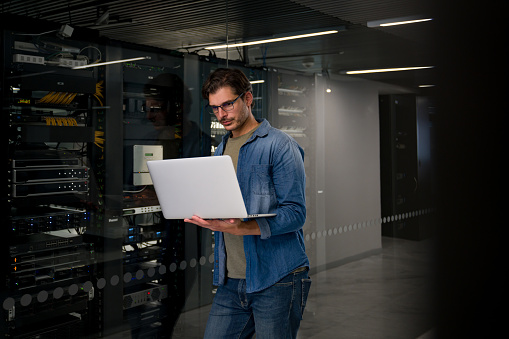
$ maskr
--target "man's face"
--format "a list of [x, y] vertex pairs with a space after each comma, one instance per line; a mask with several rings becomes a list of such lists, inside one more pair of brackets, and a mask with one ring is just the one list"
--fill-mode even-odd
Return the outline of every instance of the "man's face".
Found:
[[[246, 133], [244, 126], [250, 115], [250, 105], [252, 98], [251, 92], [247, 92], [235, 102], [232, 110], [225, 112], [221, 107], [216, 114], [217, 119], [224, 127], [227, 131], [231, 131], [234, 137], [236, 137]], [[220, 106], [226, 103], [234, 101], [238, 96], [231, 87], [227, 86], [219, 89], [218, 91], [212, 94], [209, 94], [209, 105], [214, 106]]]
[[163, 100], [149, 98], [146, 101], [146, 116], [149, 121], [151, 121], [155, 129], [158, 130], [164, 129], [167, 126], [173, 126], [181, 124], [182, 114], [182, 109], [180, 104], [174, 102], [170, 102]]
[[161, 100], [150, 99], [146, 99], [146, 111], [147, 119], [151, 121], [156, 129], [161, 127], [168, 126], [167, 115], [168, 113], [166, 109], [166, 103]]

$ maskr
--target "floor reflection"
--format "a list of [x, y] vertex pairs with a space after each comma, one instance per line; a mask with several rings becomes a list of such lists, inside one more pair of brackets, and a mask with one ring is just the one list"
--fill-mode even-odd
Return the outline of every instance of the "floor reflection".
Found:
[[[433, 295], [432, 284], [434, 243], [432, 239], [421, 241], [413, 241], [383, 237], [382, 241], [383, 249], [381, 253], [312, 275], [313, 283], [298, 338], [306, 339], [355, 338], [386, 338], [403, 339], [430, 338], [433, 327]], [[182, 314], [176, 326], [173, 338], [202, 338], [210, 307], [206, 306]]]

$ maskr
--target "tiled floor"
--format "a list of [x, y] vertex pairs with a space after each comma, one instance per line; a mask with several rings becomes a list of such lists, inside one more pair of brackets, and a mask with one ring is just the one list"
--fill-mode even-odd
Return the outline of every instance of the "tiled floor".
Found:
[[[299, 339], [362, 338], [376, 339], [380, 338], [403, 339], [428, 339], [433, 337], [433, 315], [432, 298], [434, 294], [431, 287], [433, 268], [432, 264], [433, 240], [413, 241], [389, 238], [383, 238], [383, 251], [378, 254], [312, 275], [313, 283], [299, 334]], [[172, 338], [202, 338], [210, 306], [182, 313]]]

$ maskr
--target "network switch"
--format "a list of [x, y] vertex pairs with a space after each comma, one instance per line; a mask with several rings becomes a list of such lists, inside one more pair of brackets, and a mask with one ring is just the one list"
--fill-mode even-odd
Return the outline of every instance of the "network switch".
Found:
[[84, 193], [88, 191], [88, 180], [74, 180], [67, 182], [44, 182], [38, 183], [16, 184], [13, 185], [13, 197], [21, 197], [38, 196], [59, 194], [78, 193]]
[[73, 210], [66, 210], [68, 211], [48, 212], [44, 213], [18, 216], [15, 216], [10, 219], [11, 234], [16, 235], [37, 233], [60, 230], [63, 229], [74, 229], [83, 227], [87, 227], [90, 217], [90, 213], [85, 211]]
[[95, 261], [95, 252], [92, 244], [83, 244], [46, 250], [47, 251], [32, 252], [10, 256], [10, 274], [8, 275], [7, 284], [13, 289], [24, 289], [66, 280], [89, 276], [89, 266]]
[[143, 286], [140, 286], [141, 290], [131, 293], [124, 295], [123, 300], [123, 310], [128, 309], [139, 306], [144, 305], [151, 302], [160, 300], [164, 299], [168, 297], [168, 290], [167, 285], [147, 284]]
[[25, 183], [47, 181], [66, 181], [80, 179], [84, 179], [88, 178], [88, 168], [84, 167], [59, 167], [61, 168], [44, 169], [46, 168], [40, 169], [41, 168], [33, 169], [14, 169], [13, 174], [13, 183]]
[[154, 206], [149, 206], [141, 207], [127, 208], [123, 210], [123, 215], [125, 216], [129, 215], [142, 214], [150, 213], [159, 212], [161, 211], [161, 207], [158, 205]]
[[56, 248], [77, 245], [83, 243], [82, 236], [75, 233], [70, 233], [66, 230], [65, 230], [50, 232], [19, 236], [13, 240], [17, 243], [9, 245], [9, 251], [11, 255], [24, 254], [22, 253], [34, 252]]
[[33, 158], [13, 159], [13, 167], [16, 168], [44, 167], [74, 166], [80, 166], [80, 160], [75, 157], [60, 157], [56, 156], [52, 157], [47, 156], [38, 158]]

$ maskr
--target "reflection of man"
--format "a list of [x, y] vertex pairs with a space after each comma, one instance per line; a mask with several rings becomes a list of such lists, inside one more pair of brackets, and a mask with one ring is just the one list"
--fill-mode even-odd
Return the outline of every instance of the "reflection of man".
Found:
[[156, 139], [165, 147], [170, 147], [165, 152], [164, 158], [191, 157], [210, 155], [211, 137], [201, 130], [198, 123], [189, 119], [192, 102], [190, 90], [177, 75], [166, 73], [158, 76], [145, 86], [146, 108], [146, 118], [153, 124]]
[[168, 114], [168, 102], [158, 99], [150, 98], [146, 100], [146, 115], [148, 120], [152, 122], [154, 129], [161, 131], [167, 128], [167, 126], [173, 126], [178, 124], [181, 116], [181, 112], [174, 112], [174, 114]]
[[163, 145], [164, 159], [181, 157], [182, 130], [183, 118], [183, 110], [185, 106], [190, 107], [190, 96], [187, 89], [178, 75], [166, 73], [156, 77], [146, 85], [144, 90], [146, 99], [146, 117], [152, 125], [154, 130], [150, 138]]
[[[163, 159], [210, 155], [210, 137], [202, 131], [197, 123], [189, 119], [192, 102], [191, 93], [180, 77], [174, 74], [165, 73], [159, 75], [145, 85], [144, 89], [146, 109], [146, 118], [151, 125], [151, 131], [145, 137], [144, 143], [163, 145]], [[198, 258], [209, 255], [211, 248], [211, 237], [210, 232], [202, 232], [201, 228], [192, 226], [186, 227], [182, 221], [172, 220], [165, 220], [161, 223], [165, 226], [166, 235], [162, 240], [161, 247], [167, 249], [162, 262], [166, 267], [183, 262], [188, 262], [193, 258]], [[198, 283], [200, 267], [189, 267], [185, 270], [178, 270], [168, 273], [165, 277], [164, 283], [172, 287], [169, 291], [169, 297], [163, 301], [168, 313], [167, 317], [161, 322], [165, 328], [166, 334], [170, 337], [179, 316], [190, 294], [200, 286]], [[148, 199], [144, 199], [144, 204]], [[208, 272], [212, 269], [208, 267]], [[205, 278], [201, 278], [202, 283]], [[206, 281], [210, 285], [210, 281]]]
[[[183, 141], [182, 135], [183, 115], [184, 107], [189, 107], [191, 102], [189, 91], [179, 76], [175, 74], [165, 73], [150, 80], [143, 88], [143, 93], [145, 97], [145, 119], [126, 119], [124, 135], [124, 190], [125, 196], [124, 207], [159, 205], [153, 187], [142, 184], [135, 185], [133, 177], [133, 166], [134, 160], [133, 145], [162, 145], [163, 159], [177, 158], [182, 157]], [[140, 113], [143, 109], [132, 104], [131, 110]]]
[[289, 136], [274, 128], [265, 120], [256, 120], [252, 113], [253, 96], [251, 86], [246, 76], [238, 69], [218, 69], [209, 76], [202, 89], [202, 96], [209, 101], [208, 107], [228, 132], [216, 151], [216, 155], [226, 154], [232, 157], [248, 213], [277, 213], [275, 217], [246, 220], [235, 219], [219, 220], [204, 220], [196, 216], [184, 221], [215, 231], [215, 253], [214, 284], [219, 286], [209, 315], [205, 338], [250, 338], [255, 332], [259, 338], [295, 338], [299, 327], [310, 284], [308, 273], [309, 262], [304, 249], [302, 226], [306, 218], [305, 195], [305, 178], [302, 148]]

